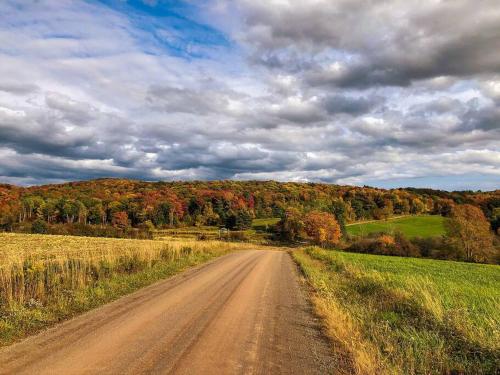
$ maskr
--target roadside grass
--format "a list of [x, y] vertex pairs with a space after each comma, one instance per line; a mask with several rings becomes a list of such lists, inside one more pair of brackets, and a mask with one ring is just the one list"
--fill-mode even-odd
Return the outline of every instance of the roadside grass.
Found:
[[313, 301], [318, 313], [324, 320], [327, 332], [331, 336], [335, 351], [347, 351], [357, 374], [493, 374], [500, 370], [500, 266], [425, 259], [392, 257], [341, 252], [314, 248], [305, 248], [291, 253], [316, 291]]
[[430, 237], [439, 236], [445, 234], [444, 221], [446, 220], [444, 217], [436, 215], [421, 215], [417, 216], [408, 216], [386, 220], [381, 220], [373, 222], [361, 223], [355, 223], [347, 225], [346, 229], [348, 234], [357, 236], [362, 235], [366, 235], [370, 233], [383, 232], [390, 234], [394, 234], [396, 231], [400, 231], [409, 238], [418, 237]]
[[209, 241], [173, 241], [100, 238], [17, 234], [0, 234], [0, 346], [8, 344], [56, 323], [111, 301], [161, 279], [171, 276], [189, 267], [199, 264], [245, 246], [229, 242]]

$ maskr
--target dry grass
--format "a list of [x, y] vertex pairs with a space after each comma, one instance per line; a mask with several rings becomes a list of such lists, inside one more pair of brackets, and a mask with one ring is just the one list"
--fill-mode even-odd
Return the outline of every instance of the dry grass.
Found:
[[15, 303], [22, 303], [33, 300], [39, 303], [44, 303], [65, 291], [78, 289], [91, 284], [114, 273], [131, 273], [150, 268], [160, 261], [173, 262], [189, 256], [194, 257], [205, 254], [223, 254], [236, 247], [233, 243], [210, 241], [203, 242], [195, 241], [158, 241], [81, 237], [8, 234], [0, 234], [0, 305]]
[[316, 292], [312, 299], [313, 304], [318, 315], [322, 318], [325, 325], [326, 333], [332, 340], [335, 356], [340, 359], [338, 366], [339, 373], [344, 373], [348, 368], [350, 373], [363, 375], [376, 374], [381, 373], [384, 369], [381, 365], [381, 359], [378, 350], [370, 343], [365, 340], [359, 326], [359, 322], [351, 315], [347, 311], [336, 297], [331, 287], [331, 283], [335, 282], [329, 273], [325, 269], [324, 265], [319, 261], [308, 256], [302, 251], [294, 251], [292, 254]]
[[215, 241], [175, 240], [177, 241], [119, 239], [87, 237], [11, 234], [0, 234], [0, 345], [5, 344], [66, 318], [112, 300], [162, 278], [167, 277], [186, 268], [249, 245]]

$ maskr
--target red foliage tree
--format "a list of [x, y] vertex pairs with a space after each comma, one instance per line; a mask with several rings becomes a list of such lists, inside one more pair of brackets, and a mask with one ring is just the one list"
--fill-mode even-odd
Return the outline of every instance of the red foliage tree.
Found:
[[120, 212], [115, 212], [112, 217], [112, 225], [118, 228], [124, 229], [128, 227], [129, 225], [129, 221], [127, 212], [123, 211], [118, 211]]

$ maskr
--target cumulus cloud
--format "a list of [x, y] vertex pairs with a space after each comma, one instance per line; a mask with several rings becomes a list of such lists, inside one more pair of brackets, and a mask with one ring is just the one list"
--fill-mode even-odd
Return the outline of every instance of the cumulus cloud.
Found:
[[[148, 1], [144, 9], [122, 1], [99, 3], [45, 0], [29, 5], [13, 0], [0, 3], [0, 114], [0, 181], [29, 184], [111, 176], [151, 179], [270, 179], [360, 184], [371, 183], [381, 186], [411, 185], [415, 181], [449, 189], [459, 186], [456, 176], [477, 175], [477, 183], [468, 178], [467, 188], [491, 187], [500, 181], [500, 78], [500, 13], [493, 1], [458, 0], [451, 2], [421, 1], [392, 1], [380, 2], [308, 0], [237, 0], [233, 2], [215, 0], [199, 5], [187, 1], [172, 10], [162, 2]], [[450, 28], [450, 20], [462, 20]]]

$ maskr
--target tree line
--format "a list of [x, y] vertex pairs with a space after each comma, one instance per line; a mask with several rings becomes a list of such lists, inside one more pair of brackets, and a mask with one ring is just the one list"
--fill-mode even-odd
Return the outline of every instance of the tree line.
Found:
[[246, 229], [254, 218], [283, 217], [293, 209], [295, 214], [302, 215], [312, 212], [325, 212], [333, 214], [343, 232], [345, 223], [362, 220], [383, 219], [395, 215], [430, 213], [449, 216], [454, 206], [462, 204], [470, 204], [480, 208], [494, 230], [498, 230], [500, 215], [500, 191], [486, 192], [448, 192], [426, 189], [383, 189], [312, 183], [282, 183], [274, 181], [208, 181], [180, 182], [149, 182], [121, 179], [99, 179], [88, 181], [29, 187], [19, 187], [11, 185], [0, 185], [0, 229], [13, 231], [17, 226], [39, 220], [49, 224], [76, 224], [122, 228], [139, 228], [146, 225], [158, 228], [184, 226], [224, 226], [230, 229]]

